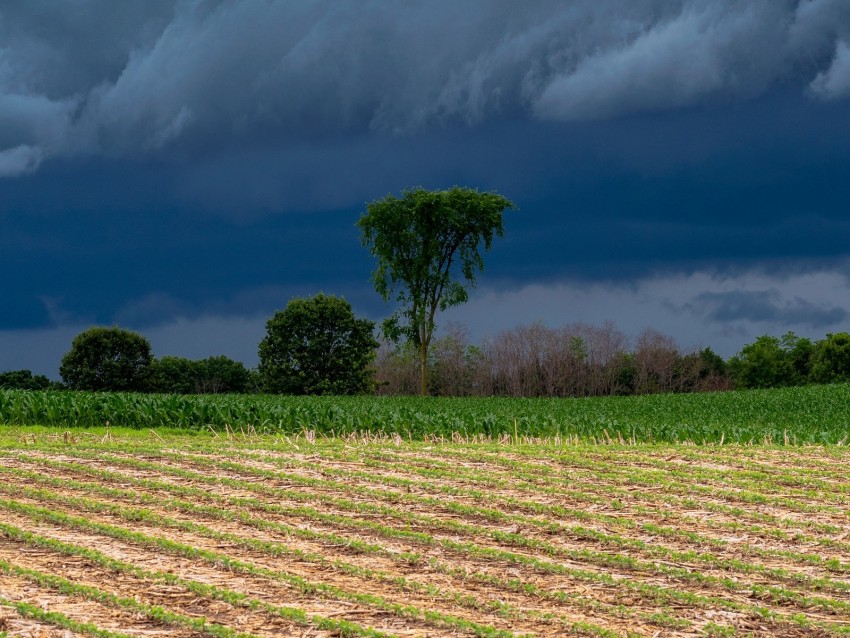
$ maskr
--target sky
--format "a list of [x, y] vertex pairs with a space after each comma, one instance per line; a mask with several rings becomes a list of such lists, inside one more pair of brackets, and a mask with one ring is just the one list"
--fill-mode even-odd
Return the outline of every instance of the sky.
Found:
[[651, 327], [673, 336], [683, 349], [709, 346], [728, 357], [760, 335], [793, 332], [814, 338], [850, 329], [850, 3], [845, 0], [417, 0], [401, 3], [384, 0], [154, 0], [116, 4], [110, 0], [0, 1], [0, 371], [25, 368], [54, 378], [74, 335], [92, 325], [118, 325], [148, 336], [155, 354], [200, 358], [224, 354], [254, 366], [266, 321], [292, 298], [322, 292], [344, 296], [359, 315], [380, 321], [395, 309], [377, 296], [369, 280], [374, 264], [354, 225], [368, 203], [414, 186], [440, 189], [458, 185], [502, 193], [518, 206], [505, 214], [505, 237], [495, 242], [468, 303], [447, 312], [439, 321], [464, 323], [473, 340], [537, 320], [554, 327], [568, 323], [612, 321], [629, 336]]

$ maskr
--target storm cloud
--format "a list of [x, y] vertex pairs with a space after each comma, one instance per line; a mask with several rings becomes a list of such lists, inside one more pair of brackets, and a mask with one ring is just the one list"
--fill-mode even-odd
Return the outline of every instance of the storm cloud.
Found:
[[253, 148], [271, 142], [286, 144], [369, 132], [403, 134], [441, 125], [475, 126], [492, 119], [511, 117], [574, 121], [606, 119], [706, 104], [750, 99], [784, 85], [819, 100], [842, 99], [850, 92], [850, 5], [841, 0], [588, 1], [568, 3], [542, 0], [519, 5], [511, 0], [391, 4], [319, 0], [300, 2], [170, 1], [148, 2], [117, 11], [105, 0], [76, 3], [21, 2], [0, 10], [0, 174], [12, 177], [34, 171], [46, 159], [59, 156], [181, 153], [189, 157], [234, 145]]
[[373, 292], [369, 279], [373, 264], [353, 225], [368, 202], [409, 187], [443, 188], [457, 184], [498, 191], [516, 203], [470, 302], [447, 317], [466, 323], [476, 338], [524, 322], [614, 321], [631, 335], [648, 326], [731, 355], [751, 336], [793, 329], [820, 338], [819, 331], [847, 329], [850, 228], [850, 3], [845, 0], [436, 0], [406, 3], [351, 0], [152, 0], [136, 3], [30, 0], [0, 7], [0, 369], [23, 366], [41, 342], [38, 370], [49, 374], [73, 332], [93, 323], [118, 324], [150, 334], [158, 353], [200, 357], [225, 351], [252, 364], [264, 320], [293, 297], [321, 292], [345, 295], [359, 312], [377, 320], [393, 311]]
[[783, 294], [777, 289], [756, 291], [705, 292], [698, 295], [686, 305], [686, 310], [714, 321], [724, 323], [743, 320], [760, 323], [796, 325], [805, 325], [815, 329], [835, 325], [847, 320], [849, 312], [844, 308], [829, 304], [818, 304], [799, 297], [783, 301]]

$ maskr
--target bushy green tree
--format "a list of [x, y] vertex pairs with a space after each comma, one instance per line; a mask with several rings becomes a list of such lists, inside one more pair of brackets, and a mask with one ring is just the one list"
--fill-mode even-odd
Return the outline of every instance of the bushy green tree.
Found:
[[24, 369], [0, 373], [0, 389], [40, 390], [44, 390], [57, 387], [57, 385], [44, 375], [35, 375], [29, 370]]
[[195, 391], [199, 393], [243, 393], [249, 390], [250, 374], [243, 363], [233, 360], [223, 355], [210, 357], [197, 362], [197, 375]]
[[63, 357], [60, 367], [60, 375], [67, 386], [74, 390], [105, 391], [144, 391], [147, 387], [152, 358], [150, 342], [138, 333], [114, 327], [93, 327], [77, 335], [73, 340], [70, 351]]
[[435, 191], [418, 188], [404, 191], [401, 198], [391, 195], [367, 205], [367, 211], [358, 221], [362, 242], [378, 260], [373, 279], [377, 291], [386, 302], [394, 295], [402, 308], [383, 323], [384, 336], [396, 342], [401, 338], [413, 343], [419, 352], [422, 395], [428, 394], [428, 350], [434, 335], [436, 312], [465, 302], [468, 298], [468, 287], [474, 285], [476, 272], [483, 270], [482, 248], [489, 251], [494, 237], [503, 235], [503, 211], [514, 208], [514, 203], [495, 193], [482, 193], [470, 188], [455, 187], [449, 190]]
[[369, 365], [373, 360], [378, 343], [373, 336], [375, 322], [356, 318], [349, 303], [341, 298], [320, 294], [311, 298], [302, 298], [291, 300], [285, 309], [276, 313], [267, 323], [267, 334], [259, 346], [259, 370], [264, 388], [267, 392], [290, 394], [331, 394], [342, 395], [368, 392], [373, 389], [373, 372]]
[[736, 387], [743, 388], [764, 388], [800, 385], [808, 383], [813, 351], [813, 345], [809, 339], [799, 337], [792, 332], [788, 332], [780, 338], [764, 335], [757, 338], [755, 342], [745, 345], [739, 354], [730, 359], [728, 368]]
[[850, 334], [844, 332], [827, 334], [826, 338], [817, 343], [814, 354], [811, 374], [812, 380], [818, 383], [836, 383], [850, 381]]
[[150, 370], [148, 388], [151, 392], [180, 394], [191, 394], [196, 392], [197, 362], [186, 358], [168, 355], [156, 359], [152, 362]]
[[184, 394], [243, 393], [252, 389], [250, 373], [242, 363], [222, 355], [200, 360], [194, 360], [173, 356], [165, 356], [152, 362], [150, 374], [149, 390], [153, 392]]

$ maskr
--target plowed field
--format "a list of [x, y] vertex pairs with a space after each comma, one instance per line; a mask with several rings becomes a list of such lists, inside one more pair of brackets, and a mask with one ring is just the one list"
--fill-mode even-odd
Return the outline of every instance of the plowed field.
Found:
[[0, 635], [15, 636], [560, 636], [569, 635], [628, 636], [821, 636], [850, 633], [850, 455], [845, 449], [744, 446], [619, 446], [425, 444], [396, 441], [294, 441], [257, 437], [99, 437], [79, 434], [11, 437], [0, 451]]

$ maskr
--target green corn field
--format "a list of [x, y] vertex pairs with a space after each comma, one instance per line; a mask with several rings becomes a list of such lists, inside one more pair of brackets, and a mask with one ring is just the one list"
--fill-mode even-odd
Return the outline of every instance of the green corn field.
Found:
[[165, 427], [179, 429], [291, 434], [309, 430], [321, 436], [342, 436], [363, 432], [413, 439], [432, 437], [459, 438], [484, 437], [569, 438], [587, 442], [604, 442], [832, 444], [846, 444], [850, 435], [850, 384], [737, 392], [556, 399], [399, 397], [303, 397], [256, 395], [165, 395], [106, 393], [0, 391], [0, 423], [11, 425], [41, 425], [67, 428], [117, 426], [139, 429]]

